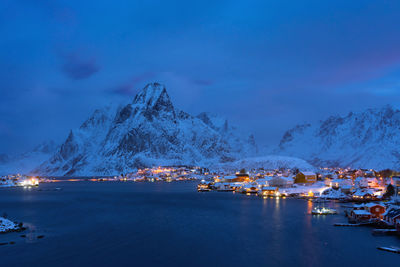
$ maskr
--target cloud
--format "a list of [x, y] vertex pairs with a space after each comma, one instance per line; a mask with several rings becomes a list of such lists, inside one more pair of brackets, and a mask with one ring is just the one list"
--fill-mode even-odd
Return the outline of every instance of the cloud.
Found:
[[61, 69], [70, 79], [77, 80], [87, 79], [99, 71], [100, 67], [97, 62], [95, 58], [85, 58], [77, 53], [71, 53], [63, 56], [64, 62]]

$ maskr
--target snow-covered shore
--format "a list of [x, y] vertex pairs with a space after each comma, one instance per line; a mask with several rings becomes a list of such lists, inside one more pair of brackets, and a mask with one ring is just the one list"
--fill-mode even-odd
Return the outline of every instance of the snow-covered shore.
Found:
[[0, 218], [0, 233], [5, 233], [9, 232], [18, 231], [22, 229], [21, 225], [18, 224], [11, 221], [11, 220], [1, 217]]
[[6, 181], [4, 182], [0, 182], [0, 187], [12, 187], [17, 185], [12, 181]]

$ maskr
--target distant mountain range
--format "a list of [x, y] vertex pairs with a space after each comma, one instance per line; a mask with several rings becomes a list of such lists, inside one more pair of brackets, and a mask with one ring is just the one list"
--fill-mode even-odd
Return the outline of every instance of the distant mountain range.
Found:
[[368, 109], [362, 112], [356, 113], [351, 112], [346, 116], [334, 116], [313, 125], [309, 124], [299, 125], [286, 132], [280, 142], [278, 148], [274, 151], [276, 154], [299, 157], [308, 161], [315, 166], [340, 166], [344, 167], [384, 169], [388, 168], [400, 170], [400, 111], [390, 106], [386, 106], [378, 109]]
[[47, 159], [56, 151], [57, 147], [56, 143], [52, 141], [47, 141], [42, 143], [35, 147], [30, 151], [18, 154], [0, 154], [0, 175], [5, 175], [13, 173], [25, 173], [29, 172], [38, 166]]
[[334, 116], [314, 124], [299, 125], [286, 132], [277, 146], [272, 152], [259, 154], [254, 136], [242, 133], [225, 119], [217, 115], [204, 112], [194, 116], [175, 108], [164, 85], [156, 83], [150, 83], [135, 96], [131, 103], [124, 106], [112, 106], [96, 110], [78, 129], [71, 130], [66, 140], [59, 147], [52, 142], [42, 143], [32, 151], [17, 155], [0, 154], [0, 175], [17, 172], [47, 175], [113, 175], [129, 172], [136, 168], [158, 165], [175, 165], [180, 164], [210, 166], [229, 168], [245, 166], [252, 168], [258, 166], [273, 168], [285, 167], [311, 170], [315, 166], [324, 166], [383, 169], [388, 168], [400, 170], [400, 111], [389, 106], [378, 109], [370, 109], [357, 113], [350, 113], [346, 116]]
[[266, 169], [278, 169], [282, 168], [287, 169], [298, 169], [304, 171], [317, 171], [318, 169], [310, 164], [304, 160], [298, 158], [292, 157], [273, 155], [266, 155], [268, 156], [256, 157], [244, 158], [233, 162], [219, 163], [211, 166], [211, 169], [220, 170], [230, 171], [234, 172], [241, 168], [245, 168], [246, 170], [263, 168]]
[[253, 135], [245, 136], [236, 128], [230, 125], [227, 120], [215, 115], [204, 113], [194, 116], [176, 109], [170, 99], [165, 86], [157, 83], [151, 83], [138, 93], [131, 104], [114, 109], [110, 107], [97, 110], [79, 128], [70, 132], [66, 140], [52, 157], [35, 169], [35, 173], [57, 175], [75, 175], [116, 174], [129, 172], [136, 168], [155, 165], [171, 165], [182, 164], [205, 165], [217, 162], [224, 162], [233, 161], [243, 157], [256, 155], [257, 147]]

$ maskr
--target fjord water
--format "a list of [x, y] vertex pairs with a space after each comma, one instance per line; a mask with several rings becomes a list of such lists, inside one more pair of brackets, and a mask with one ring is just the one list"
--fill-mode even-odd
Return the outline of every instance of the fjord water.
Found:
[[[198, 193], [194, 182], [153, 183], [111, 182], [95, 182], [81, 181], [41, 184], [39, 189], [0, 188], [0, 213], [6, 212], [9, 218], [23, 222], [29, 226], [24, 239], [20, 233], [0, 234], [0, 243], [13, 241], [17, 243], [0, 246], [0, 266], [150, 266], [242, 266], [246, 265], [273, 266], [394, 266], [400, 259], [400, 255], [377, 251], [376, 246], [400, 245], [400, 238], [387, 236], [377, 237], [371, 235], [371, 228], [355, 227], [333, 227], [334, 222], [345, 222], [344, 216], [308, 216], [313, 203], [298, 199], [267, 199], [231, 193], [214, 192]], [[332, 203], [332, 207], [340, 209], [338, 204]], [[38, 235], [45, 235], [39, 240]]]

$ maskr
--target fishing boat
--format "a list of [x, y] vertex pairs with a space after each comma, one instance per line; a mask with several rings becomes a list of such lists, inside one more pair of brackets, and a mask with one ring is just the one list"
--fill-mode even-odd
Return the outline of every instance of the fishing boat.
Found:
[[334, 209], [332, 209], [324, 207], [315, 207], [314, 209], [313, 207], [311, 214], [316, 215], [330, 215], [337, 214], [337, 211]]

